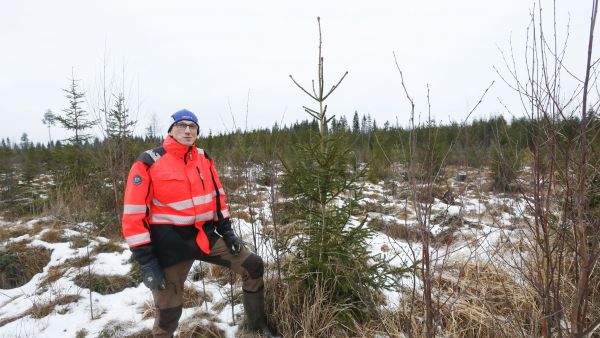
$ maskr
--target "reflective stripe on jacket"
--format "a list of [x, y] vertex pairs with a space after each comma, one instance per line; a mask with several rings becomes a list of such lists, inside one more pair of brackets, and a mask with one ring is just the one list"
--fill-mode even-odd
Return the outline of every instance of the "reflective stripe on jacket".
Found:
[[226, 202], [226, 196], [214, 166], [214, 160], [207, 157], [202, 149], [185, 146], [174, 140], [171, 136], [167, 136], [162, 147], [144, 152], [132, 166], [128, 178], [125, 191], [122, 225], [122, 232], [130, 248], [151, 243], [150, 228], [153, 224], [167, 224], [175, 226], [188, 226], [193, 225], [199, 230], [196, 240], [199, 248], [206, 254], [210, 253], [209, 242], [202, 225], [210, 221], [220, 221], [230, 217]]

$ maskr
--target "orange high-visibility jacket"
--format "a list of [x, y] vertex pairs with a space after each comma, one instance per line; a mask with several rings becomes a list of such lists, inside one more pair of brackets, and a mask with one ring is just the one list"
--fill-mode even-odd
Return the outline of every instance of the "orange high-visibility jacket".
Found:
[[128, 178], [125, 191], [122, 225], [122, 232], [130, 248], [152, 243], [151, 230], [152, 225], [170, 225], [174, 227], [193, 226], [199, 230], [196, 239], [197, 246], [207, 255], [210, 251], [210, 244], [203, 226], [206, 222], [221, 221], [230, 217], [224, 191], [214, 166], [214, 162], [204, 151], [193, 146], [188, 147], [179, 143], [168, 135], [161, 147], [144, 152], [132, 166]]

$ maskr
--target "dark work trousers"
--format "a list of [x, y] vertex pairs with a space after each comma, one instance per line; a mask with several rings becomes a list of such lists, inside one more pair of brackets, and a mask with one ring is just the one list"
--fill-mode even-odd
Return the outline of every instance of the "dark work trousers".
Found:
[[[187, 260], [162, 269], [164, 275], [166, 280], [166, 290], [153, 290], [153, 296], [157, 313], [153, 328], [153, 333], [154, 337], [171, 337], [176, 329], [182, 312], [182, 306], [184, 283], [186, 280], [194, 260]], [[210, 254], [202, 256], [201, 260], [210, 263], [227, 267], [242, 277], [243, 283], [243, 290], [247, 292], [256, 292], [262, 290], [264, 285], [263, 280], [263, 261], [259, 256], [244, 247], [239, 255], [235, 256], [231, 254], [223, 239], [220, 238], [212, 245]]]

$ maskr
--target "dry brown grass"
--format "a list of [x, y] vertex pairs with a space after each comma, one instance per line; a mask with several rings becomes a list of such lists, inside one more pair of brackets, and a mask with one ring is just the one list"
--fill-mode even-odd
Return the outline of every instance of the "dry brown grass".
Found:
[[6, 318], [2, 320], [0, 320], [0, 327], [4, 326], [12, 322], [20, 319], [28, 315], [28, 313], [26, 312], [22, 313], [22, 314]]
[[53, 229], [61, 229], [61, 227], [53, 222], [51, 223], [47, 221], [41, 221], [34, 224], [29, 231], [29, 234], [32, 236], [39, 234], [42, 230], [50, 228]]
[[[226, 333], [213, 324], [213, 322], [218, 322], [218, 319], [213, 316], [202, 311], [199, 311], [180, 324], [179, 333], [178, 338], [226, 338]], [[204, 320], [208, 320], [209, 324], [203, 324]]]
[[138, 312], [142, 314], [142, 318], [145, 319], [155, 318], [156, 314], [156, 308], [152, 299], [148, 299], [150, 300], [146, 300], [143, 304], [138, 307]]
[[145, 329], [130, 335], [128, 335], [124, 338], [153, 338], [152, 330], [150, 329]]
[[408, 225], [396, 223], [388, 223], [384, 229], [384, 233], [393, 238], [403, 240], [410, 242], [415, 242], [420, 241], [421, 237], [420, 231], [417, 225]]
[[47, 231], [46, 231], [40, 236], [40, 240], [50, 243], [68, 242], [68, 238], [64, 236], [64, 232], [55, 229], [51, 229]]
[[245, 221], [249, 223], [251, 222], [251, 215], [247, 212], [243, 210], [237, 210], [239, 211], [234, 211], [233, 216], [233, 217], [244, 220]]
[[90, 199], [86, 197], [85, 188], [83, 185], [77, 185], [67, 188], [56, 187], [55, 194], [55, 198], [50, 205], [50, 209], [46, 211], [50, 214], [66, 223], [72, 224], [91, 219], [90, 214], [90, 210], [94, 210], [94, 205], [95, 201], [90, 201]]
[[193, 286], [184, 286], [184, 291], [183, 300], [182, 304], [183, 308], [188, 308], [199, 307], [207, 301], [212, 301], [212, 296], [204, 293], [198, 290]]
[[432, 239], [432, 246], [438, 248], [444, 246], [450, 246], [456, 241], [457, 237], [456, 233], [464, 224], [464, 219], [456, 215], [449, 216], [445, 215], [440, 216], [436, 217], [430, 221], [435, 224], [439, 224], [444, 229]]
[[419, 337], [420, 335], [416, 334], [408, 335], [406, 334], [411, 332], [411, 329], [420, 325], [420, 322], [408, 312], [400, 311], [381, 310], [377, 315], [377, 318], [371, 321], [363, 327], [361, 329], [362, 337], [411, 337]]
[[114, 241], [109, 241], [105, 243], [100, 243], [97, 245], [92, 249], [92, 253], [96, 254], [99, 253], [111, 253], [116, 252], [120, 253], [124, 251], [125, 249], [118, 243]]
[[28, 312], [32, 318], [42, 318], [47, 316], [53, 312], [54, 308], [58, 305], [63, 305], [71, 303], [76, 302], [82, 297], [78, 295], [64, 295], [59, 297], [54, 300], [47, 303], [38, 304], [34, 304]]
[[91, 276], [86, 272], [82, 272], [73, 279], [73, 281], [78, 287], [90, 289], [103, 295], [117, 293], [129, 287], [134, 287], [138, 285], [138, 282], [133, 279], [130, 275], [101, 275], [92, 273]]
[[327, 298], [327, 291], [321, 288], [315, 288], [314, 292], [308, 292], [297, 283], [288, 283], [277, 285], [272, 281], [267, 281], [265, 300], [269, 323], [277, 323], [276, 330], [284, 337], [342, 337], [355, 336], [347, 331], [339, 327], [336, 321], [336, 316], [341, 310], [328, 303]]
[[364, 206], [364, 210], [368, 212], [373, 212], [385, 214], [389, 214], [391, 211], [390, 207], [386, 206], [381, 203], [377, 202], [367, 201]]
[[57, 220], [57, 219], [52, 218], [52, 219], [41, 220], [35, 223], [32, 227], [32, 233], [36, 234], [46, 229], [57, 230], [64, 230], [65, 226], [64, 227], [65, 223]]
[[[538, 312], [536, 308], [532, 290], [515, 282], [504, 269], [491, 265], [480, 265], [471, 263], [454, 262], [445, 266], [444, 271], [440, 276], [437, 272], [433, 282], [434, 293], [434, 305], [436, 312], [436, 321], [439, 326], [438, 334], [442, 336], [459, 337], [499, 337], [538, 336], [532, 325]], [[371, 323], [371, 329], [378, 332], [402, 332], [414, 336], [424, 336], [423, 325], [418, 319], [425, 317], [425, 306], [419, 293], [415, 299], [410, 298], [411, 290], [407, 290], [402, 301], [402, 310], [395, 312], [384, 312], [380, 313], [381, 321]]]
[[219, 285], [224, 286], [232, 283], [234, 284], [240, 281], [240, 277], [234, 273], [228, 268], [219, 265], [213, 264], [208, 264], [208, 266], [205, 265], [204, 268], [210, 271], [206, 274], [208, 278], [215, 279]]
[[391, 237], [395, 239], [403, 240], [411, 242], [415, 242], [420, 240], [421, 238], [420, 230], [418, 229], [417, 225], [407, 225], [400, 223], [385, 221], [381, 218], [376, 217], [371, 219], [367, 225], [371, 229], [382, 232]]
[[50, 262], [51, 251], [45, 248], [36, 246], [32, 247], [26, 245], [30, 242], [24, 241], [9, 244], [4, 252], [0, 252], [0, 288], [7, 289], [18, 287], [27, 283], [34, 275], [43, 271], [43, 268]]
[[217, 312], [217, 313], [222, 311], [229, 303], [230, 302], [226, 299], [222, 299], [222, 300], [214, 304], [211, 308], [212, 311]]
[[125, 337], [125, 334], [132, 325], [131, 323], [114, 320], [112, 320], [105, 324], [103, 328], [94, 338], [110, 338]]
[[0, 241], [4, 241], [13, 238], [19, 237], [31, 233], [31, 229], [24, 225], [10, 226], [5, 225], [1, 227], [0, 228]]
[[71, 248], [75, 249], [84, 247], [88, 245], [89, 244], [89, 240], [83, 235], [77, 235], [69, 237], [70, 244], [70, 248]]
[[448, 246], [452, 245], [456, 240], [457, 236], [456, 235], [457, 228], [452, 227], [448, 227], [440, 231], [437, 235], [433, 237], [432, 242], [432, 247], [437, 248]]
[[[300, 231], [300, 225], [292, 223], [283, 225], [278, 223], [279, 238], [288, 238], [293, 237], [294, 234], [298, 234]], [[263, 226], [263, 235], [268, 238], [275, 238], [275, 228], [271, 225], [269, 226]]]
[[79, 256], [67, 259], [63, 264], [64, 266], [68, 267], [81, 268], [90, 265], [94, 260], [94, 258], [86, 255], [81, 255], [83, 256]]
[[54, 266], [49, 268], [47, 273], [45, 277], [41, 280], [39, 285], [40, 287], [44, 287], [56, 281], [61, 278], [64, 274], [66, 272], [67, 268], [62, 265], [58, 266]]

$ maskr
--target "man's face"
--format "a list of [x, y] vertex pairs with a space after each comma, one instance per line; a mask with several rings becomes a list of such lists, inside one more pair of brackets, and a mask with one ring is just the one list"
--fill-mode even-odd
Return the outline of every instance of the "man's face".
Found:
[[198, 135], [198, 130], [197, 126], [194, 122], [186, 120], [182, 120], [174, 124], [173, 127], [169, 133], [175, 140], [183, 145], [188, 146], [192, 146], [195, 142]]

